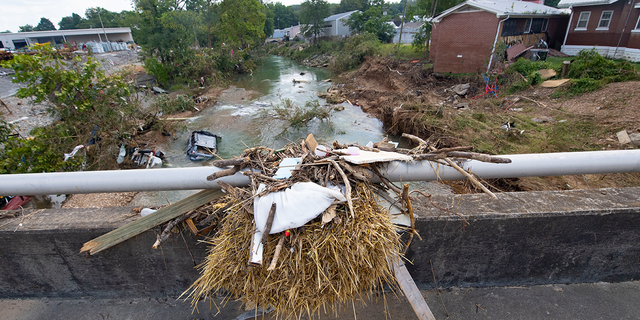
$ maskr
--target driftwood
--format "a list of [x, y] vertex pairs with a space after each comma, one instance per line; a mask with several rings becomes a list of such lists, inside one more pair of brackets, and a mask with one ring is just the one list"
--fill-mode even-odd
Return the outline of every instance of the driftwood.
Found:
[[267, 270], [268, 271], [276, 270], [275, 269], [276, 265], [282, 248], [284, 243], [285, 237], [287, 237], [283, 234], [282, 234], [276, 247], [276, 249], [274, 255], [270, 264]]
[[334, 160], [330, 160], [330, 161], [334, 166], [341, 176], [342, 177], [345, 184], [346, 192], [346, 197], [350, 212], [352, 218], [356, 216], [355, 215], [353, 209], [353, 205], [351, 197], [351, 186], [347, 177], [343, 170], [340, 167]]
[[380, 152], [380, 149], [373, 148], [356, 144], [339, 144], [336, 140], [333, 144], [334, 149], [346, 149], [349, 147], [356, 147], [360, 149], [360, 150], [374, 152]]
[[12, 112], [6, 104], [1, 100], [0, 101], [0, 105], [6, 108], [10, 115], [11, 113], [12, 115]]
[[413, 149], [415, 151], [419, 152], [423, 152], [426, 148], [428, 146], [428, 142], [427, 142], [420, 138], [414, 135], [403, 133], [402, 136], [411, 140], [418, 143], [418, 146]]
[[446, 153], [442, 153], [435, 151], [426, 154], [414, 155], [414, 160], [426, 160], [433, 161], [448, 158], [463, 158], [476, 160], [484, 162], [499, 163], [511, 163], [511, 159], [498, 157], [483, 154], [470, 152], [466, 152], [454, 151]]
[[271, 229], [275, 215], [276, 209], [276, 203], [272, 203], [267, 219], [261, 239], [261, 243], [264, 245], [262, 246], [266, 245], [267, 239], [268, 241], [268, 236], [271, 230]]
[[233, 175], [239, 171], [240, 171], [240, 167], [241, 166], [237, 165], [236, 166], [216, 172], [208, 176], [207, 176], [206, 180], [208, 181], [212, 181], [218, 179], [222, 177]]
[[168, 224], [163, 231], [157, 238], [156, 242], [153, 244], [152, 248], [154, 249], [158, 249], [161, 245], [163, 243], [168, 239], [172, 231], [172, 229], [182, 222], [186, 220], [189, 216], [185, 214], [185, 215], [179, 217]]
[[511, 159], [492, 156], [484, 154], [468, 152], [462, 152], [454, 151], [447, 153], [448, 157], [462, 158], [466, 158], [480, 161], [484, 162], [499, 163], [512, 163]]
[[493, 198], [497, 199], [497, 197], [494, 193], [489, 190], [473, 176], [465, 170], [460, 167], [451, 160], [452, 159], [446, 158], [443, 160], [445, 161], [452, 167], [458, 171], [470, 180], [471, 182]]
[[[207, 226], [217, 215], [225, 211], [230, 208], [233, 204], [231, 201], [224, 206], [223, 207], [218, 209], [214, 212], [198, 223], [198, 226], [203, 227]], [[201, 234], [204, 231], [200, 231]]]
[[211, 165], [217, 167], [222, 168], [230, 166], [242, 165], [243, 164], [250, 161], [250, 157], [238, 157], [240, 158], [235, 158], [223, 160], [217, 160], [212, 162]]
[[269, 181], [276, 182], [281, 181], [272, 177], [267, 176], [261, 173], [253, 171], [245, 171], [244, 170], [243, 175], [247, 176], [251, 176], [257, 178]]
[[438, 150], [432, 151], [435, 153], [446, 153], [454, 151], [468, 151], [473, 149], [473, 146], [461, 146], [459, 147], [455, 147], [436, 149]]
[[[472, 175], [465, 170], [460, 167], [448, 157], [444, 157], [443, 160], [450, 166], [458, 171], [470, 180], [471, 182], [493, 198], [498, 198]], [[434, 147], [428, 146], [427, 142], [420, 138], [409, 134], [403, 133], [403, 137], [408, 138], [416, 142], [420, 145], [413, 150], [419, 150], [423, 146], [427, 147], [433, 152], [437, 151]]]
[[17, 217], [21, 214], [21, 210], [1, 210], [0, 213], [0, 219], [10, 218], [14, 218]]

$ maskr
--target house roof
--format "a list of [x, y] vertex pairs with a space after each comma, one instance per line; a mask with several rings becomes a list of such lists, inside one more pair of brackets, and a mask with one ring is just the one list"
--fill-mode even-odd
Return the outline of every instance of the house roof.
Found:
[[563, 8], [575, 7], [580, 6], [604, 5], [611, 4], [618, 1], [619, 0], [562, 0], [558, 3], [558, 7]]
[[425, 23], [421, 21], [417, 22], [408, 22], [404, 23], [404, 28], [419, 28]]
[[353, 13], [358, 11], [360, 10], [356, 10], [352, 11], [336, 14], [330, 16], [324, 19], [324, 21], [332, 21], [344, 18], [349, 16]]
[[467, 6], [494, 13], [499, 18], [510, 16], [524, 16], [528, 17], [535, 16], [545, 16], [565, 14], [567, 13], [565, 11], [555, 8], [527, 1], [491, 0], [468, 0], [443, 12], [434, 18], [434, 22], [440, 22], [442, 18], [455, 12], [462, 8]]

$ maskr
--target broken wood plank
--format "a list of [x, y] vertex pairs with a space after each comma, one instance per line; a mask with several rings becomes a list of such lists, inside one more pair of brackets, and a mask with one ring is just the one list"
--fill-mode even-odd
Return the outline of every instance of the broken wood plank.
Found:
[[118, 244], [139, 234], [177, 217], [189, 211], [197, 208], [216, 199], [224, 194], [218, 190], [214, 189], [207, 189], [199, 192], [182, 200], [160, 209], [153, 214], [146, 216], [92, 240], [85, 243], [80, 252], [88, 252], [92, 255]]
[[248, 265], [254, 267], [258, 267], [262, 266], [264, 244], [263, 246], [262, 241], [261, 243], [262, 233], [257, 227], [254, 222], [254, 233], [251, 240], [251, 248]]
[[276, 265], [282, 248], [284, 243], [285, 237], [286, 237], [284, 233], [283, 233], [280, 238], [275, 250], [275, 252], [270, 265], [267, 270], [267, 271], [271, 271], [275, 270]]
[[306, 137], [305, 142], [310, 151], [312, 151], [312, 152], [317, 149], [318, 144], [312, 133], [311, 133]]
[[400, 287], [404, 293], [411, 305], [419, 320], [435, 320], [435, 318], [408, 271], [404, 263], [397, 256], [392, 258], [391, 265], [391, 269], [392, 269]]

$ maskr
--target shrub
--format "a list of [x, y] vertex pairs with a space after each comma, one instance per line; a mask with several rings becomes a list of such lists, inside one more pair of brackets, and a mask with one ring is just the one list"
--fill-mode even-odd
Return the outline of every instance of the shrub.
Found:
[[294, 105], [290, 99], [284, 99], [282, 106], [277, 106], [273, 109], [279, 117], [288, 122], [289, 126], [295, 129], [299, 129], [306, 125], [310, 120], [316, 119], [323, 121], [330, 119], [330, 110], [326, 108], [321, 107], [319, 102], [316, 100], [306, 102], [305, 107], [303, 108]]

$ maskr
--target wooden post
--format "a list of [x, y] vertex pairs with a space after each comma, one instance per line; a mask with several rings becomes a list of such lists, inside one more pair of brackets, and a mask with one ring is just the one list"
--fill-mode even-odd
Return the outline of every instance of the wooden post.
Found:
[[571, 62], [569, 61], [563, 61], [561, 72], [561, 77], [564, 78], [566, 77], [568, 72], [568, 68]]

